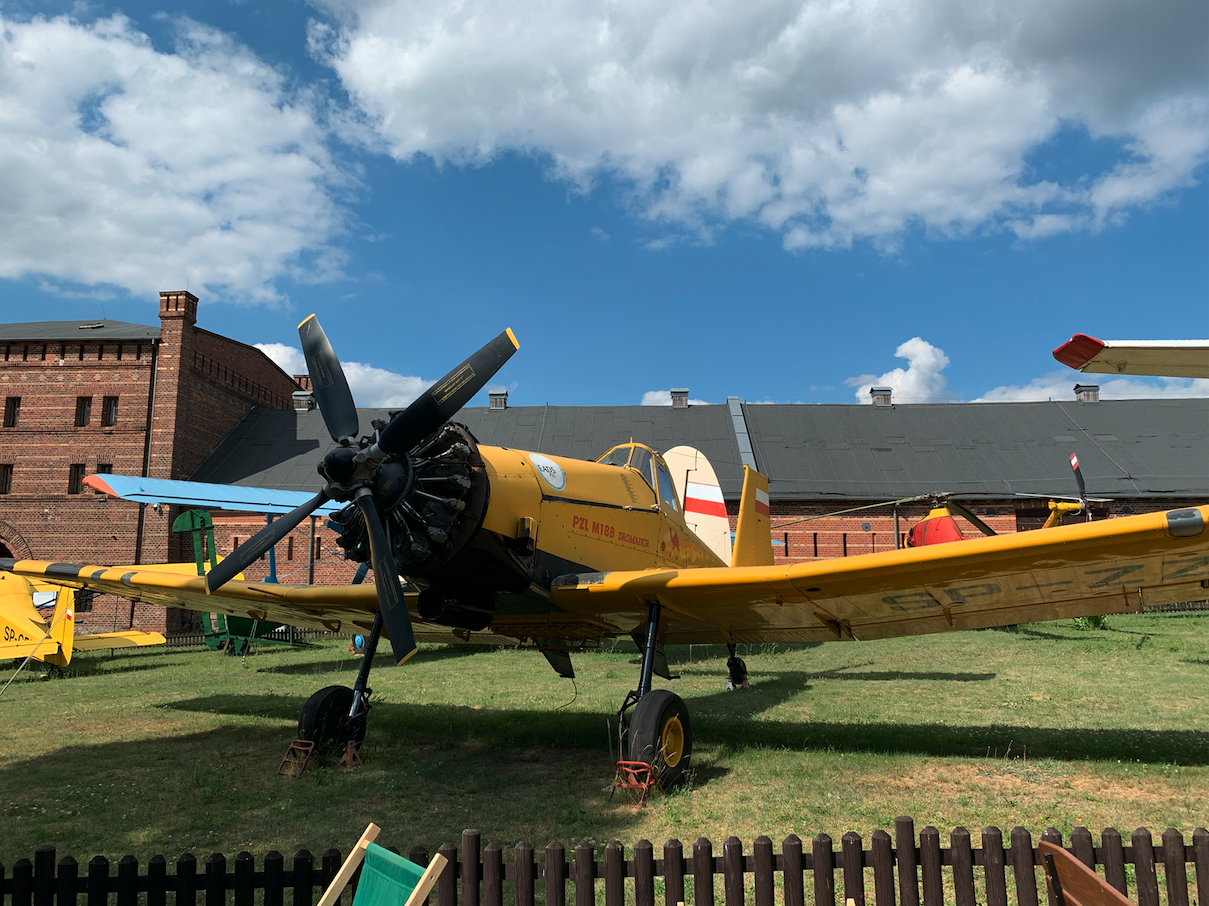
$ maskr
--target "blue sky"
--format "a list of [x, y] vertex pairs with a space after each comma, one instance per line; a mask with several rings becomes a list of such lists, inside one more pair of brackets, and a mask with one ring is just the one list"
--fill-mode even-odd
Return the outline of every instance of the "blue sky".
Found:
[[[552, 2], [535, 18], [529, 4], [499, 1], [53, 3], [0, 0], [0, 318], [7, 321], [102, 317], [154, 324], [157, 290], [189, 288], [201, 298], [199, 325], [266, 348], [287, 367], [298, 362], [296, 323], [315, 311], [347, 366], [359, 404], [398, 405], [508, 325], [523, 345], [497, 378], [516, 405], [630, 404], [680, 385], [694, 398], [855, 403], [870, 382], [893, 384], [899, 401], [1068, 398], [1078, 374], [1053, 362], [1051, 350], [1077, 331], [1112, 340], [1209, 337], [1209, 68], [1203, 39], [1209, 19], [1204, 2], [989, 2], [975, 7], [949, 2]], [[1209, 381], [1101, 381], [1107, 396], [1209, 394]]]

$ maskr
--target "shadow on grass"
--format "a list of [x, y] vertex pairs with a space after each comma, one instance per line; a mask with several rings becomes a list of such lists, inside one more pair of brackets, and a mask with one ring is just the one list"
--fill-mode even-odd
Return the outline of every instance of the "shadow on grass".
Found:
[[[258, 673], [285, 675], [304, 675], [351, 670], [355, 673], [360, 668], [361, 658], [350, 653], [335, 658], [296, 664], [280, 664], [256, 669]], [[495, 650], [497, 646], [462, 646], [450, 645], [439, 648], [422, 648], [410, 663], [415, 664], [428, 663], [459, 658]], [[394, 660], [390, 653], [380, 650], [375, 656], [371, 670], [394, 667]], [[389, 642], [383, 642], [382, 647], [389, 648]]]

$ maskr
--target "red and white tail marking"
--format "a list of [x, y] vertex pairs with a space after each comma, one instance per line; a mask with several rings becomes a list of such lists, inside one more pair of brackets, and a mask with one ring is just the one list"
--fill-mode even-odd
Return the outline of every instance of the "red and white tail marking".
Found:
[[686, 493], [684, 506], [687, 513], [726, 518], [727, 513], [720, 486], [699, 483], [689, 480], [686, 486]]
[[768, 518], [770, 512], [769, 505], [769, 494], [764, 490], [757, 487], [756, 492], [755, 504], [756, 512]]
[[1077, 470], [1079, 468], [1079, 464], [1078, 459], [1076, 454], [1072, 453], [1070, 456], [1070, 461], [1072, 468]]

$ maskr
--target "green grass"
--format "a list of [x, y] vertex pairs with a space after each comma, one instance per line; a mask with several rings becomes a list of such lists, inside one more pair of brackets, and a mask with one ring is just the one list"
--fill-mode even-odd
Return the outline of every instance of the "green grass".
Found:
[[755, 690], [723, 692], [725, 649], [698, 646], [668, 651], [680, 679], [668, 685], [690, 704], [696, 741], [692, 785], [635, 810], [604, 791], [612, 777], [609, 724], [626, 691], [637, 682], [638, 658], [627, 641], [615, 651], [575, 655], [579, 694], [533, 651], [427, 648], [404, 668], [392, 669], [384, 656], [371, 677], [375, 703], [361, 768], [320, 767], [298, 781], [275, 774], [305, 699], [321, 685], [353, 682], [357, 664], [340, 643], [293, 651], [263, 647], [241, 660], [202, 650], [142, 650], [110, 657], [79, 655], [62, 681], [17, 680], [0, 699], [0, 862], [10, 865], [45, 842], [77, 857], [253, 851], [348, 848], [371, 819], [383, 827], [382, 842], [402, 848], [456, 841], [463, 828], [479, 828], [485, 842], [622, 841], [711, 838], [718, 853], [725, 836], [781, 838], [857, 830], [864, 838], [902, 814], [941, 828], [1025, 825], [1037, 837], [1043, 828], [1102, 827], [1192, 830], [1209, 822], [1209, 614], [1112, 616], [1107, 629], [1081, 629], [1071, 622], [871, 643], [752, 647], [743, 651]]

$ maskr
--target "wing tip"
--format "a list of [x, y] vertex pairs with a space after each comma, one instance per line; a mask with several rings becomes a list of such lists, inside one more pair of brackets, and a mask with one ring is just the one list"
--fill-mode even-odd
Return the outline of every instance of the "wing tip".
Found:
[[1077, 334], [1052, 352], [1053, 356], [1060, 363], [1077, 370], [1081, 370], [1105, 348], [1107, 344], [1100, 340], [1085, 334]]

